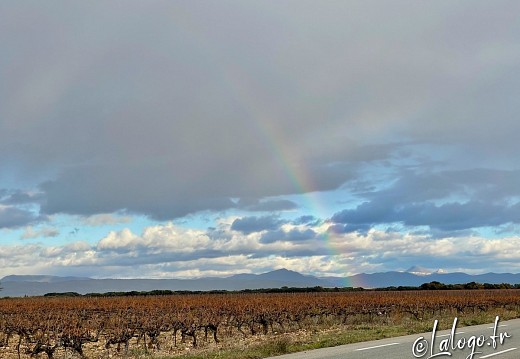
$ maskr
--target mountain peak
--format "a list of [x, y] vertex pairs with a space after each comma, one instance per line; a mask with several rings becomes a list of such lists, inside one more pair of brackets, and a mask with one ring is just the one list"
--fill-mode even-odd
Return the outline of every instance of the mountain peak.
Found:
[[258, 275], [258, 278], [272, 280], [280, 281], [284, 281], [298, 283], [305, 283], [309, 281], [309, 279], [317, 279], [314, 277], [306, 276], [302, 274], [295, 271], [289, 270], [285, 268], [280, 269], [261, 274]]
[[301, 274], [295, 271], [290, 270], [285, 268], [280, 268], [282, 269], [279, 269], [268, 272], [266, 273], [270, 273], [287, 274], [296, 274], [301, 275]]
[[406, 269], [406, 273], [409, 273], [417, 275], [429, 275], [433, 273], [433, 271], [424, 267], [423, 267], [416, 265], [411, 267], [407, 270]]
[[291, 270], [285, 269], [287, 268], [281, 268], [283, 269], [279, 269], [264, 273], [258, 275], [261, 276], [283, 276], [281, 277], [291, 276], [302, 277], [303, 275], [297, 272]]

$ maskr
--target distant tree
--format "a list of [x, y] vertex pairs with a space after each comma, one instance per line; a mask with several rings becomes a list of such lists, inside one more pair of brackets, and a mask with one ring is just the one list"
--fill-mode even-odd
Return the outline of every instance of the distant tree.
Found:
[[479, 283], [472, 281], [474, 282], [470, 282], [464, 285], [464, 289], [482, 289], [485, 287], [481, 284]]
[[420, 287], [421, 290], [440, 290], [447, 289], [447, 286], [444, 284], [437, 281], [433, 281], [431, 282], [422, 284]]

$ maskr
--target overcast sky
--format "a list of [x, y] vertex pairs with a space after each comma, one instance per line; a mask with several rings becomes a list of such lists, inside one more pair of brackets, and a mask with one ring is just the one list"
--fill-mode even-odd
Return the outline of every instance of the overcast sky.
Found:
[[260, 273], [282, 267], [313, 275], [338, 275], [406, 269], [417, 264], [433, 269], [470, 272], [520, 272], [520, 120], [520, 22], [520, 3], [516, 1], [178, 1], [126, 1], [52, 2], [7, 0], [0, 3], [0, 274], [46, 274], [103, 277], [185, 278], [212, 275], [224, 276], [244, 272]]

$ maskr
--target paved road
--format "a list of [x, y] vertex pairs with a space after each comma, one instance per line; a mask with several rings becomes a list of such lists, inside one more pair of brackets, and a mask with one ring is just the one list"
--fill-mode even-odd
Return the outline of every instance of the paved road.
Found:
[[[421, 358], [426, 359], [438, 358], [463, 359], [520, 359], [520, 319], [506, 321], [500, 321], [496, 324], [492, 323], [478, 326], [462, 327], [457, 323], [455, 327], [454, 335], [452, 335], [453, 330], [447, 330], [425, 333], [346, 345], [303, 352], [273, 357], [277, 359], [409, 359]], [[447, 344], [448, 350], [440, 349], [441, 344]], [[411, 350], [415, 347], [415, 355]], [[462, 349], [457, 348], [458, 344]]]

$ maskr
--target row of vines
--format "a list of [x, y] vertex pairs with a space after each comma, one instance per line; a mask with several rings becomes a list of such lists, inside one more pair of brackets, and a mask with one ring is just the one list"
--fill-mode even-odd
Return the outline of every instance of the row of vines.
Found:
[[8, 350], [19, 358], [57, 358], [59, 354], [68, 357], [86, 358], [91, 356], [84, 349], [95, 342], [108, 358], [110, 353], [127, 353], [131, 346], [153, 351], [166, 345], [174, 349], [182, 341], [195, 348], [201, 341], [218, 343], [223, 337], [265, 335], [271, 332], [289, 332], [316, 325], [324, 321], [328, 323], [345, 324], [352, 318], [362, 316], [368, 321], [398, 313], [416, 321], [448, 313], [459, 315], [467, 312], [487, 311], [498, 307], [520, 312], [520, 290], [463, 290], [458, 291], [365, 292], [335, 293], [258, 294], [214, 294], [101, 298], [13, 298], [0, 300], [0, 357], [7, 358], [2, 352]]

